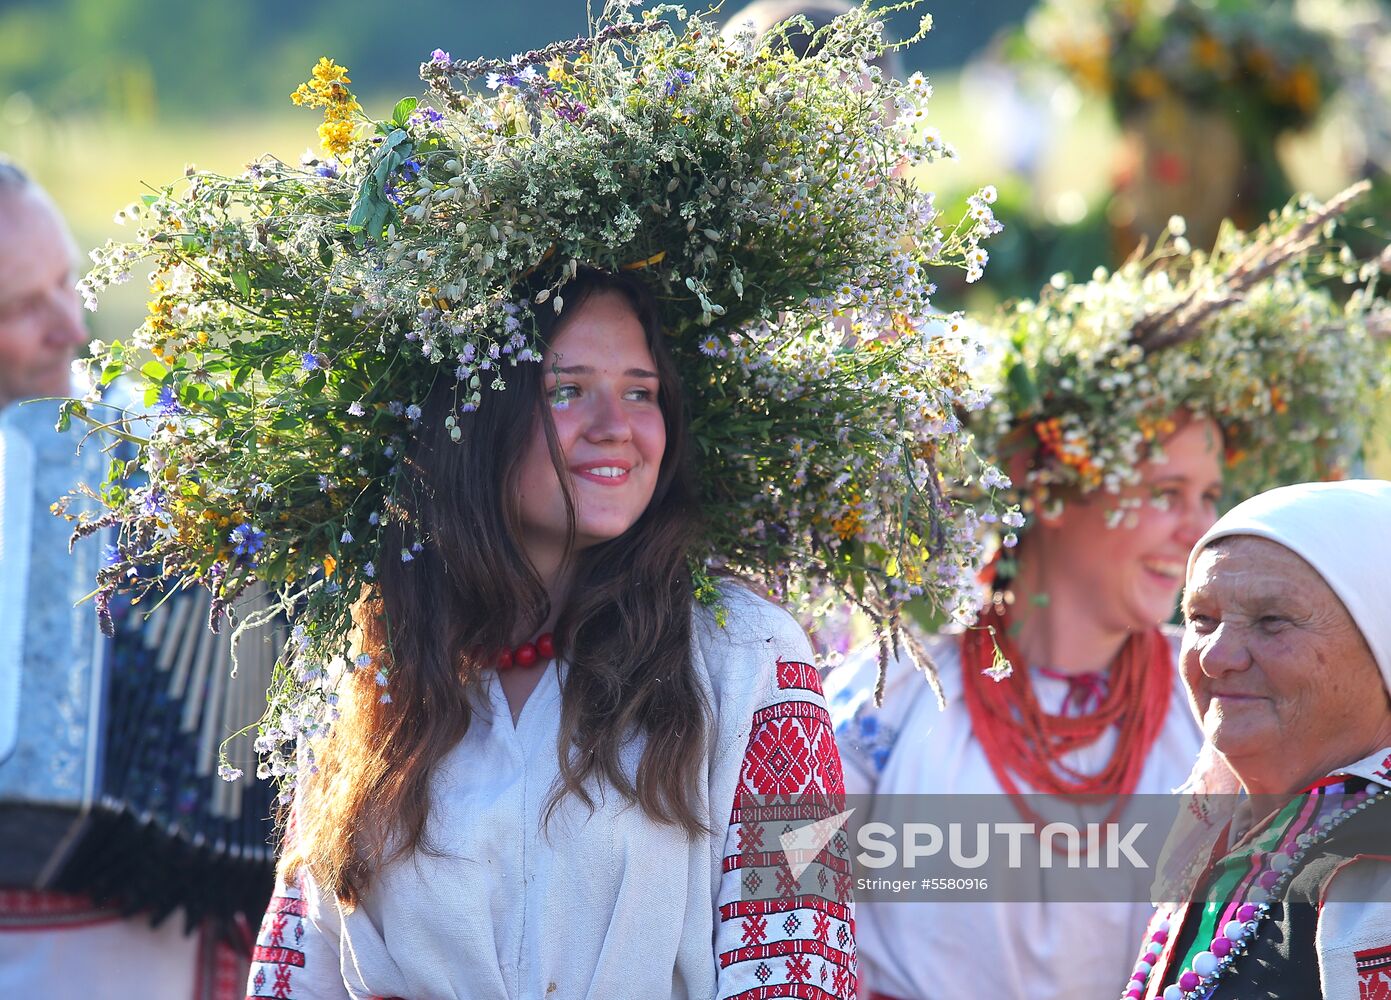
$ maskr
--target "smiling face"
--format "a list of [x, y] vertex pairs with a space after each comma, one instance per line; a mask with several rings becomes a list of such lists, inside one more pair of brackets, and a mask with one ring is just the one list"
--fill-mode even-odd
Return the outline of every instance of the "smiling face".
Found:
[[[581, 549], [620, 536], [637, 522], [652, 500], [666, 447], [666, 427], [659, 399], [659, 375], [642, 323], [621, 293], [598, 290], [574, 308], [557, 329], [544, 356], [544, 389], [575, 508], [575, 549]], [[566, 547], [569, 525], [564, 492], [550, 453], [543, 424], [538, 419], [521, 464], [519, 477], [520, 515], [528, 557], [543, 574], [558, 566]]]
[[1386, 745], [1391, 739], [1391, 704], [1372, 653], [1346, 608], [1317, 571], [1295, 553], [1271, 540], [1250, 536], [1233, 536], [1207, 545], [1195, 559], [1184, 597], [1185, 627], [1181, 657], [1184, 680], [1206, 736], [1251, 792], [1289, 792]]
[[86, 336], [73, 274], [75, 248], [63, 222], [47, 198], [34, 188], [0, 191], [0, 407], [21, 399], [68, 395], [71, 391], [71, 365]]
[[[1216, 518], [1216, 507], [1221, 495], [1219, 429], [1209, 420], [1191, 420], [1164, 442], [1165, 462], [1148, 462], [1141, 466], [1142, 483], [1124, 490], [1119, 497], [1101, 493], [1068, 502], [1059, 517], [1039, 522], [1040, 553], [1047, 556], [1047, 588], [1066, 587], [1085, 596], [1092, 615], [1103, 628], [1118, 632], [1144, 631], [1169, 618], [1175, 609], [1189, 551]], [[1107, 526], [1108, 513], [1117, 509], [1118, 500], [1137, 502], [1119, 526]], [[1038, 543], [1026, 535], [1025, 546]]]

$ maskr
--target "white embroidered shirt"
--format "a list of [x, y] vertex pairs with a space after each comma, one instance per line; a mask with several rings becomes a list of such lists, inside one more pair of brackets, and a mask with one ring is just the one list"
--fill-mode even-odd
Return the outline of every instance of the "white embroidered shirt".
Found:
[[[1134, 944], [1154, 909], [1149, 902], [977, 902], [958, 897], [946, 901], [862, 901], [858, 913], [862, 976], [869, 990], [895, 1000], [951, 1000], [968, 997], [1103, 997], [1115, 994], [1133, 966]], [[873, 704], [878, 647], [862, 650], [826, 677], [826, 688], [844, 764], [848, 794], [887, 795], [1004, 794], [972, 729], [960, 679], [959, 634], [930, 638], [925, 647], [938, 666], [947, 704], [943, 711], [925, 678], [905, 658], [890, 664], [882, 709]], [[1176, 670], [1171, 700], [1163, 728], [1144, 765], [1137, 787], [1139, 793], [1170, 793], [1186, 780], [1202, 740]], [[1115, 747], [1114, 728], [1095, 743], [1066, 755], [1062, 763], [1083, 774], [1099, 773]], [[1030, 677], [1041, 709], [1058, 714], [1070, 695], [1067, 682], [1034, 671]]]
[[[442, 858], [418, 852], [379, 871], [356, 910], [346, 913], [308, 880], [279, 887], [260, 930], [249, 986], [250, 996], [301, 999], [392, 997], [420, 1000], [526, 1000], [804, 997], [828, 1000], [855, 996], [854, 920], [848, 877], [827, 880], [825, 893], [753, 899], [742, 878], [775, 865], [759, 825], [740, 820], [740, 796], [841, 791], [844, 779], [807, 638], [789, 615], [739, 587], [725, 591], [728, 624], [721, 630], [701, 608], [695, 612], [693, 667], [712, 709], [706, 776], [696, 806], [711, 833], [691, 840], [680, 828], [656, 823], [611, 792], [592, 811], [566, 797], [544, 830], [541, 818], [557, 776], [557, 744], [564, 666], [552, 664], [514, 723], [495, 676], [484, 687], [487, 704], [432, 777], [433, 810], [427, 834], [444, 850]], [[635, 740], [624, 761], [635, 770], [642, 746]]]

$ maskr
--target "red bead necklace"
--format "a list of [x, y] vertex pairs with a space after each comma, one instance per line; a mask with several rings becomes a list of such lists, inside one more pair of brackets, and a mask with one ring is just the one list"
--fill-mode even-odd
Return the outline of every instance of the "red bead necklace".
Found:
[[[1161, 731], [1170, 705], [1174, 670], [1169, 645], [1157, 628], [1131, 635], [1113, 662], [1106, 693], [1097, 692], [1096, 705], [1087, 715], [1048, 715], [1038, 704], [1024, 663], [1010, 636], [1008, 616], [993, 611], [982, 616], [981, 625], [995, 625], [994, 640], [985, 627], [968, 630], [962, 639], [962, 672], [964, 693], [974, 735], [980, 742], [998, 782], [1009, 795], [1020, 794], [1017, 777], [1033, 791], [1064, 796], [1092, 794], [1125, 795], [1134, 791], [1144, 764]], [[1081, 774], [1063, 764], [1061, 758], [1070, 751], [1093, 744], [1112, 726], [1119, 727], [1119, 737], [1110, 760], [1098, 775]], [[1014, 675], [999, 683], [983, 672], [994, 663], [996, 641], [1015, 667]]]
[[[494, 664], [500, 672], [514, 667], [519, 668], [531, 667], [539, 661], [546, 662], [555, 656], [554, 638], [552, 633], [543, 633], [535, 639], [512, 649], [503, 649], [497, 656]], [[476, 659], [482, 660], [482, 655], [477, 655]]]

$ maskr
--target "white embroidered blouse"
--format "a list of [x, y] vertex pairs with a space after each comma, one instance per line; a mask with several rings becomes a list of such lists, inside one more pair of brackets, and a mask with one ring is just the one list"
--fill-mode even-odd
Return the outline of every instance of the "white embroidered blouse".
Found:
[[[260, 929], [249, 984], [249, 996], [307, 1000], [355, 998], [570, 1000], [574, 998], [854, 998], [856, 988], [854, 918], [848, 879], [827, 880], [827, 893], [746, 900], [744, 878], [770, 875], [784, 859], [769, 854], [759, 827], [740, 821], [740, 795], [841, 793], [844, 779], [807, 637], [788, 614], [739, 587], [726, 590], [727, 627], [721, 629], [702, 608], [694, 612], [693, 667], [712, 709], [707, 772], [697, 809], [711, 833], [691, 840], [681, 829], [656, 823], [611, 793], [592, 811], [567, 796], [543, 830], [542, 815], [557, 777], [557, 739], [565, 665], [552, 663], [514, 723], [494, 674], [485, 685], [486, 706], [432, 777], [433, 808], [427, 832], [444, 856], [417, 853], [380, 871], [357, 908], [347, 914], [308, 879], [278, 888]], [[642, 745], [635, 740], [625, 760], [635, 771]]]
[[[1148, 902], [979, 902], [954, 899], [941, 901], [882, 901], [860, 903], [858, 935], [865, 992], [899, 1000], [951, 1000], [968, 997], [1105, 997], [1114, 994], [1133, 968], [1134, 944], [1154, 909]], [[960, 681], [959, 634], [930, 638], [925, 647], [939, 668], [947, 704], [943, 711], [925, 678], [906, 659], [891, 663], [882, 708], [873, 707], [873, 690], [878, 664], [875, 646], [862, 651], [826, 677], [826, 691], [837, 732], [849, 794], [906, 795], [1004, 794], [973, 732]], [[1201, 735], [1176, 670], [1170, 705], [1162, 730], [1141, 772], [1138, 793], [1169, 793], [1185, 782], [1201, 745]], [[1114, 728], [1096, 743], [1066, 755], [1062, 762], [1080, 773], [1100, 773], [1115, 746]], [[1070, 693], [1068, 682], [1033, 671], [1030, 677], [1040, 706], [1052, 715], [1060, 712]]]

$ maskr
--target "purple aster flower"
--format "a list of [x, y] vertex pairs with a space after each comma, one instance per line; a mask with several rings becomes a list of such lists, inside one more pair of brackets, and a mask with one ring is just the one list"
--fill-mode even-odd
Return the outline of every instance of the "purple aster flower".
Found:
[[567, 101], [557, 105], [555, 109], [558, 118], [569, 123], [576, 123], [584, 119], [588, 111], [587, 106], [577, 101]]
[[177, 393], [173, 386], [165, 385], [160, 388], [156, 403], [156, 412], [162, 417], [172, 417], [182, 415], [188, 411], [179, 404]]
[[684, 87], [692, 83], [694, 79], [694, 75], [691, 71], [679, 69], [672, 73], [667, 82], [665, 90], [666, 96], [673, 97]]
[[410, 123], [414, 125], [434, 124], [443, 121], [444, 115], [436, 109], [431, 107], [423, 107], [411, 114]]
[[433, 63], [447, 63], [451, 61], [451, 57], [448, 52], [439, 48], [432, 50], [430, 61]]

